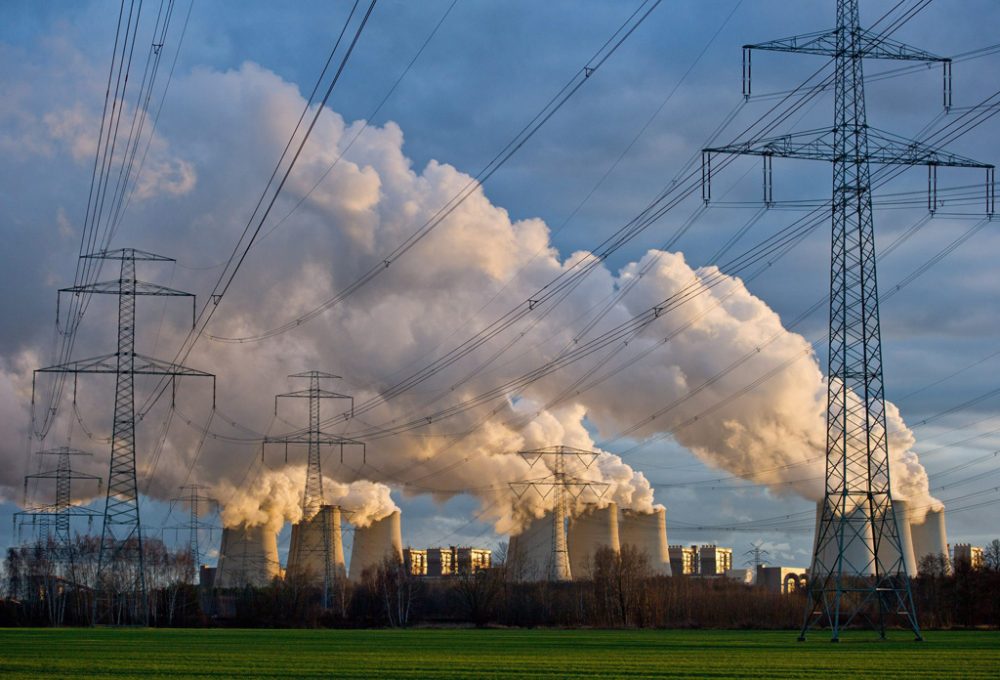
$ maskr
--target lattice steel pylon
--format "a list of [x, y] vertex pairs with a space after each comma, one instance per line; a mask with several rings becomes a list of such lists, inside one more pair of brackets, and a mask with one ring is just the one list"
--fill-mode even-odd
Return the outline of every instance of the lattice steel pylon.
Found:
[[[62, 289], [58, 292], [77, 295], [108, 294], [118, 296], [118, 320], [117, 349], [115, 353], [38, 369], [34, 373], [83, 373], [116, 375], [116, 385], [110, 466], [94, 601], [94, 622], [108, 621], [117, 624], [129, 622], [148, 623], [146, 581], [136, 473], [134, 381], [136, 375], [170, 376], [174, 388], [178, 377], [209, 377], [213, 379], [213, 407], [214, 403], [214, 375], [135, 353], [136, 296], [191, 297], [193, 311], [195, 298], [192, 294], [135, 279], [136, 261], [174, 262], [170, 258], [131, 248], [87, 254], [83, 258], [120, 261], [119, 279]], [[76, 398], [76, 382], [74, 378], [74, 402]]]
[[[98, 481], [98, 493], [100, 493], [102, 479], [97, 476], [79, 472], [72, 470], [71, 458], [81, 456], [91, 456], [91, 453], [64, 446], [36, 452], [39, 456], [57, 456], [56, 468], [25, 476], [25, 510], [14, 514], [15, 522], [26, 523], [29, 519], [33, 524], [41, 517], [39, 540], [44, 544], [48, 544], [50, 537], [56, 550], [55, 562], [64, 562], [71, 559], [71, 518], [76, 517], [85, 517], [91, 520], [100, 513], [85, 507], [75, 506], [72, 502], [72, 484], [74, 480]], [[55, 497], [52, 505], [42, 505], [28, 506], [27, 501], [28, 487], [30, 480], [53, 480], [55, 484]], [[53, 534], [49, 534], [49, 527], [53, 528]]]
[[[567, 494], [575, 498], [588, 491], [593, 492], [599, 501], [610, 484], [580, 478], [566, 474], [565, 464], [566, 458], [573, 458], [579, 461], [584, 469], [588, 469], [601, 453], [560, 445], [517, 452], [532, 468], [540, 461], [553, 473], [545, 478], [508, 483], [519, 498], [529, 489], [533, 489], [543, 498], [547, 498], [549, 492], [554, 493], [551, 547], [551, 553], [547, 569], [548, 581], [571, 581], [571, 575], [565, 524], [567, 517]], [[548, 489], [543, 494], [542, 488]]]
[[193, 583], [198, 571], [201, 559], [199, 534], [206, 530], [210, 532], [219, 527], [201, 519], [202, 512], [204, 508], [218, 507], [218, 501], [201, 493], [206, 487], [199, 484], [188, 484], [179, 488], [186, 494], [171, 499], [171, 504], [180, 503], [187, 504], [189, 512], [187, 524], [180, 524], [164, 527], [164, 529], [172, 529], [176, 531], [186, 530], [188, 534], [188, 551], [192, 566], [191, 582]]
[[832, 238], [825, 495], [818, 524], [810, 577], [809, 602], [799, 640], [814, 626], [828, 624], [835, 642], [843, 629], [862, 619], [884, 636], [887, 615], [899, 614], [907, 627], [921, 640], [909, 579], [903, 564], [899, 530], [892, 502], [886, 425], [870, 174], [870, 164], [927, 165], [929, 176], [929, 208], [934, 210], [937, 166], [984, 168], [986, 172], [986, 212], [992, 214], [994, 206], [994, 167], [868, 127], [865, 108], [863, 60], [869, 58], [939, 62], [944, 64], [944, 103], [947, 108], [951, 100], [951, 61], [908, 46], [860, 27], [858, 0], [836, 0], [837, 27], [833, 30], [744, 46], [744, 95], [750, 95], [750, 52], [757, 50], [827, 55], [835, 61], [835, 119], [832, 127], [703, 150], [704, 199], [710, 200], [711, 158], [713, 154], [746, 154], [764, 157], [764, 201], [771, 203], [770, 164], [773, 156], [831, 161], [833, 165]]
[[[325, 503], [321, 457], [321, 446], [339, 446], [342, 463], [344, 446], [361, 446], [364, 458], [365, 445], [361, 441], [323, 432], [321, 428], [320, 403], [326, 399], [349, 400], [353, 411], [353, 396], [322, 389], [320, 380], [342, 379], [338, 376], [320, 371], [307, 371], [287, 376], [292, 378], [309, 380], [309, 388], [275, 396], [275, 416], [278, 416], [278, 400], [283, 398], [308, 399], [309, 424], [306, 430], [283, 436], [265, 438], [263, 443], [285, 443], [285, 460], [287, 464], [289, 444], [307, 444], [307, 463], [305, 484], [302, 501], [303, 516], [299, 526], [293, 548], [300, 553], [295, 559], [300, 559], [306, 554], [320, 554], [323, 564], [323, 607], [328, 608], [335, 581], [341, 577], [334, 565], [334, 537], [331, 533], [340, 529], [331, 525], [336, 521], [339, 525], [340, 510]], [[309, 531], [309, 522], [318, 516], [321, 524], [321, 540], [316, 543], [314, 534]]]

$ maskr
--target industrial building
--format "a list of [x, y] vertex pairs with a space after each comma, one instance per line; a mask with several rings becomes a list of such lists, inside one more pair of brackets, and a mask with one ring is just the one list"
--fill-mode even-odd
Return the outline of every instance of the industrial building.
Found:
[[415, 576], [436, 578], [453, 576], [465, 573], [473, 573], [482, 569], [489, 569], [491, 565], [492, 554], [491, 550], [483, 548], [449, 546], [445, 548], [436, 548], [420, 549], [408, 548], [403, 551], [403, 557], [408, 573]]
[[732, 569], [732, 549], [718, 546], [714, 545], [701, 545], [698, 549], [698, 574], [703, 577], [722, 576]]
[[696, 546], [669, 545], [669, 558], [671, 565], [673, 575], [692, 575], [697, 573], [698, 566]]
[[957, 569], [960, 565], [967, 568], [976, 569], [981, 569], [985, 565], [983, 548], [965, 543], [959, 543], [954, 546], [952, 563]]
[[806, 588], [808, 581], [807, 569], [800, 567], [788, 567], [757, 565], [755, 584], [776, 593], [787, 594]]
[[426, 550], [413, 549], [408, 547], [403, 550], [403, 562], [407, 573], [420, 577], [427, 576], [428, 568], [427, 560], [428, 556]]

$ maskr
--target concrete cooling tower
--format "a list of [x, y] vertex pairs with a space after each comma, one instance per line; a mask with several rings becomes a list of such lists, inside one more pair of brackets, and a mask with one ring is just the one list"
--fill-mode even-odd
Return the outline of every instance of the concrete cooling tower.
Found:
[[287, 572], [288, 577], [303, 578], [313, 585], [323, 585], [326, 578], [326, 565], [327, 543], [329, 543], [331, 578], [344, 578], [346, 573], [341, 526], [341, 510], [339, 506], [324, 505], [317, 514], [308, 520], [304, 520], [292, 526]]
[[945, 526], [944, 509], [939, 510], [928, 510], [922, 524], [914, 524], [910, 526], [915, 561], [918, 568], [921, 560], [929, 555], [942, 555], [947, 562], [949, 552]]
[[897, 530], [902, 550], [902, 563], [899, 562], [900, 552], [892, 545], [887, 530], [879, 549], [881, 563], [884, 570], [890, 570], [896, 567], [896, 573], [904, 573], [911, 577], [916, 576], [917, 572], [909, 520], [909, 502], [904, 500], [894, 500], [893, 505]]
[[513, 570], [512, 575], [516, 580], [529, 581], [547, 580], [556, 581], [567, 581], [572, 579], [568, 551], [555, 551], [554, 546], [559, 545], [566, 546], [565, 525], [556, 525], [553, 513], [549, 512], [539, 519], [533, 520], [522, 533], [511, 537], [508, 550], [508, 566]]
[[266, 586], [276, 577], [280, 576], [276, 533], [263, 525], [251, 526], [240, 525], [236, 527], [227, 527], [223, 532], [217, 571], [215, 579], [215, 588], [236, 588], [248, 585], [258, 587]]
[[607, 507], [599, 508], [592, 506], [576, 517], [570, 519], [568, 533], [568, 553], [571, 573], [576, 580], [588, 579], [592, 576], [594, 555], [602, 548], [609, 548], [616, 552], [620, 551], [619, 540], [618, 511], [616, 503], [610, 503]]
[[665, 509], [661, 507], [649, 513], [627, 510], [623, 510], [620, 515], [618, 527], [619, 542], [621, 546], [632, 545], [648, 556], [650, 569], [653, 574], [669, 576], [672, 574], [670, 562], [666, 528]]
[[[847, 544], [843, 557], [842, 568], [844, 574], [857, 576], [861, 575], [865, 576], [874, 575], [874, 559], [873, 555], [874, 545], [871, 524], [868, 520], [867, 507], [859, 506], [849, 513], [846, 522], [844, 537]], [[822, 558], [823, 563], [828, 570], [836, 569], [838, 548], [836, 541], [830, 541], [826, 544]], [[819, 530], [825, 501], [819, 501], [817, 505], [813, 549], [814, 557], [819, 537]], [[815, 563], [809, 568], [812, 573], [816, 572]], [[859, 537], [850, 540], [855, 534]]]
[[377, 567], [387, 557], [403, 561], [401, 533], [400, 512], [397, 510], [381, 520], [374, 521], [367, 527], [360, 527], [355, 529], [349, 573], [350, 579], [355, 582], [360, 581], [365, 570]]

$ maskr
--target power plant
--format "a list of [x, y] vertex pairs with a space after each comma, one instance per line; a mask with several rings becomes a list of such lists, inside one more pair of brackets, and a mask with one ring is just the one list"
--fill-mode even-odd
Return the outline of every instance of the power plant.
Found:
[[271, 583], [274, 578], [281, 576], [277, 544], [277, 533], [271, 528], [265, 525], [249, 526], [242, 524], [236, 527], [226, 527], [223, 531], [218, 564], [214, 583], [217, 588], [239, 588], [247, 586], [263, 587]]
[[566, 546], [566, 530], [564, 522], [556, 521], [556, 514], [547, 511], [542, 518], [533, 519], [520, 534], [511, 536], [508, 549], [508, 560], [514, 571], [516, 580], [532, 581], [536, 580], [567, 581], [572, 580], [572, 575], [568, 552], [560, 546]]
[[571, 575], [578, 580], [591, 576], [594, 555], [601, 549], [608, 548], [616, 553], [620, 551], [619, 536], [618, 509], [616, 503], [610, 503], [602, 508], [590, 506], [579, 515], [570, 519], [567, 540]]
[[[879, 549], [879, 562], [886, 570], [897, 564], [896, 572], [912, 577], [917, 576], [921, 560], [929, 556], [942, 556], [947, 563], [949, 554], [943, 509], [928, 510], [921, 523], [914, 523], [909, 502], [904, 500], [893, 500], [900, 549], [886, 541]], [[872, 524], [868, 519], [868, 509], [863, 503], [850, 512], [843, 523], [859, 536], [845, 548], [842, 561], [844, 573], [853, 576], [871, 576], [875, 574], [874, 541], [871, 531]], [[824, 547], [822, 557], [827, 565], [837, 558], [837, 547], [827, 543]], [[816, 530], [814, 534], [814, 548], [818, 540], [820, 524], [823, 511], [823, 502], [818, 502], [816, 512]]]
[[623, 510], [620, 515], [618, 527], [620, 546], [631, 545], [648, 556], [650, 569], [654, 575], [668, 576], [672, 575], [666, 525], [666, 509], [660, 506], [650, 513], [627, 510]]
[[939, 556], [944, 559], [946, 570], [949, 554], [944, 513], [942, 508], [928, 510], [922, 523], [909, 525], [912, 536], [913, 551], [918, 567], [921, 561], [929, 556]]
[[[339, 506], [323, 505], [317, 514], [292, 526], [290, 545], [286, 572], [289, 577], [299, 577], [314, 585], [328, 584], [333, 579], [347, 577], [342, 539], [341, 510]], [[325, 574], [328, 563], [330, 566], [331, 574]], [[326, 559], [328, 553], [330, 558]]]
[[376, 568], [387, 558], [402, 562], [403, 554], [401, 532], [400, 513], [397, 509], [383, 519], [374, 521], [367, 527], [355, 528], [349, 572], [350, 581], [359, 582], [366, 570]]

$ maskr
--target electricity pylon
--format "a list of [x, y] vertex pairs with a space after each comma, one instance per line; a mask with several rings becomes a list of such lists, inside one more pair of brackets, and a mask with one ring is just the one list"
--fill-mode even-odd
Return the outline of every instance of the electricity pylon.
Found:
[[588, 480], [569, 475], [565, 471], [565, 460], [570, 457], [577, 459], [585, 470], [589, 468], [601, 453], [561, 445], [517, 452], [532, 468], [541, 460], [553, 474], [543, 478], [509, 483], [516, 496], [520, 498], [531, 488], [544, 499], [554, 492], [551, 549], [550, 561], [547, 567], [547, 578], [551, 581], [568, 581], [571, 577], [565, 524], [567, 516], [568, 495], [577, 500], [584, 492], [592, 491], [599, 500], [608, 488], [608, 483]]
[[[329, 608], [331, 590], [335, 582], [342, 576], [335, 567], [333, 551], [336, 540], [334, 532], [339, 531], [340, 509], [325, 503], [321, 462], [321, 446], [339, 446], [342, 463], [344, 446], [361, 446], [364, 458], [364, 442], [323, 432], [320, 427], [320, 405], [324, 399], [349, 400], [353, 411], [353, 397], [323, 389], [320, 384], [321, 380], [340, 379], [340, 376], [318, 371], [305, 371], [288, 377], [309, 379], [309, 388], [275, 396], [275, 415], [278, 415], [278, 401], [283, 398], [308, 399], [309, 423], [307, 430], [278, 437], [266, 437], [263, 443], [285, 443], [285, 463], [288, 461], [288, 444], [307, 444], [307, 469], [302, 501], [303, 516], [297, 530], [293, 527], [292, 551], [298, 554], [290, 555], [290, 563], [301, 564], [307, 554], [320, 554], [323, 564], [323, 607]], [[317, 542], [313, 533], [309, 529], [314, 520], [321, 522], [321, 540]]]
[[[102, 515], [98, 511], [83, 507], [72, 505], [72, 480], [89, 480], [98, 482], [98, 494], [101, 490], [101, 477], [74, 471], [71, 464], [71, 458], [79, 456], [91, 456], [91, 453], [64, 446], [48, 450], [38, 451], [36, 455], [57, 456], [56, 468], [25, 476], [25, 510], [14, 514], [15, 522], [22, 526], [30, 520], [31, 524], [39, 528], [38, 540], [47, 547], [51, 538], [55, 552], [53, 556], [57, 562], [64, 562], [71, 559], [71, 518], [76, 517], [86, 517], [90, 522], [96, 516]], [[53, 505], [27, 506], [28, 484], [30, 480], [55, 480], [55, 497]]]
[[917, 639], [921, 638], [909, 582], [903, 563], [898, 524], [892, 502], [886, 424], [870, 173], [870, 164], [927, 165], [929, 176], [929, 207], [936, 207], [936, 167], [941, 166], [986, 168], [986, 211], [992, 215], [994, 204], [994, 167], [867, 126], [862, 63], [867, 58], [936, 62], [944, 63], [944, 104], [951, 106], [950, 60], [916, 49], [860, 27], [858, 0], [836, 0], [837, 27], [832, 30], [744, 46], [744, 95], [750, 94], [750, 52], [756, 50], [813, 54], [831, 57], [835, 64], [835, 112], [833, 127], [703, 150], [704, 199], [709, 200], [712, 154], [744, 154], [764, 157], [764, 201], [771, 202], [770, 165], [773, 156], [830, 161], [833, 165], [832, 232], [825, 491], [810, 574], [809, 602], [799, 640], [814, 626], [828, 625], [836, 642], [842, 630], [861, 618], [885, 637], [886, 616], [898, 612]]
[[744, 553], [744, 557], [746, 557], [745, 564], [754, 568], [755, 580], [757, 572], [761, 566], [765, 564], [766, 560], [769, 556], [769, 552], [762, 548], [762, 543], [754, 543], [749, 550]]
[[197, 484], [191, 484], [180, 487], [184, 495], [171, 499], [171, 504], [180, 503], [188, 504], [189, 516], [187, 524], [180, 524], [164, 527], [175, 531], [188, 530], [188, 551], [191, 561], [193, 573], [191, 582], [193, 583], [201, 562], [201, 555], [199, 539], [200, 532], [206, 530], [210, 532], [219, 527], [201, 519], [202, 510], [206, 508], [218, 507], [218, 501], [201, 493], [205, 486]]
[[[81, 256], [87, 259], [120, 261], [119, 279], [61, 289], [59, 293], [71, 293], [75, 295], [107, 294], [118, 296], [118, 318], [117, 349], [115, 353], [39, 369], [35, 373], [74, 373], [74, 402], [76, 398], [76, 376], [81, 373], [116, 375], [116, 386], [110, 468], [94, 599], [94, 623], [107, 618], [113, 623], [124, 623], [127, 619], [148, 624], [145, 570], [136, 473], [134, 381], [136, 375], [169, 376], [174, 388], [178, 377], [210, 377], [213, 381], [213, 407], [214, 403], [214, 375], [135, 353], [136, 296], [191, 297], [193, 311], [195, 298], [192, 294], [155, 284], [137, 281], [135, 271], [137, 261], [173, 262], [173, 259], [131, 248], [103, 251]], [[99, 605], [103, 594], [107, 599], [107, 607], [102, 610]], [[111, 584], [116, 578], [121, 586]]]

